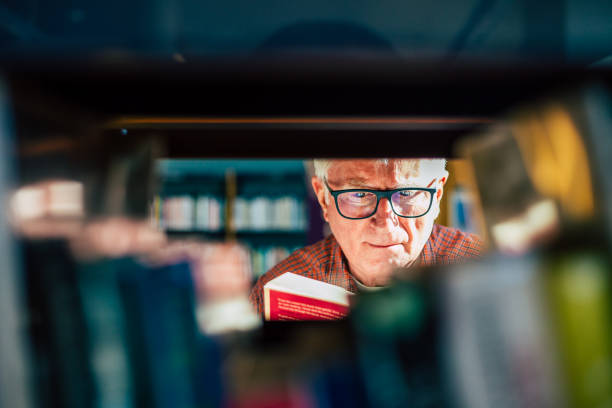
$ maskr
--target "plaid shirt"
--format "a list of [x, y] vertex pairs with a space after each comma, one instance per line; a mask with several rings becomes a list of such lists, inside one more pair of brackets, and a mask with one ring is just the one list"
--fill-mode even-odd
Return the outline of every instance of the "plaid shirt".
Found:
[[[269, 281], [287, 272], [292, 272], [310, 278], [336, 285], [354, 293], [358, 290], [357, 285], [348, 268], [346, 260], [334, 236], [330, 236], [312, 245], [297, 250], [258, 279], [250, 294], [250, 301], [261, 315], [263, 311], [263, 287]], [[479, 257], [483, 249], [483, 243], [477, 236], [463, 232], [457, 229], [434, 225], [432, 232], [421, 253], [418, 261], [420, 265], [449, 264], [460, 262], [462, 259]]]

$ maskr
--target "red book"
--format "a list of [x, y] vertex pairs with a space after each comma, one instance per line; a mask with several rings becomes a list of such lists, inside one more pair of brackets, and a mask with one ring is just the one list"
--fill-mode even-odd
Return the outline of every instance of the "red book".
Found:
[[350, 293], [341, 287], [288, 272], [268, 282], [264, 287], [264, 308], [266, 320], [331, 320], [343, 318], [348, 314]]

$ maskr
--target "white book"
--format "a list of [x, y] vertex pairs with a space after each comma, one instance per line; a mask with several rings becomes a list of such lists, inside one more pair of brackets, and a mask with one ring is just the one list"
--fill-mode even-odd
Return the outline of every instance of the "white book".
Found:
[[182, 229], [186, 230], [190, 230], [194, 228], [195, 201], [192, 196], [182, 196], [180, 200], [181, 200], [181, 211], [182, 209], [181, 217], [181, 225]]
[[249, 211], [250, 219], [251, 223], [250, 227], [254, 230], [264, 230], [268, 228], [268, 212], [269, 200], [264, 197], [257, 197], [250, 202]]
[[216, 231], [221, 228], [221, 209], [222, 207], [220, 201], [216, 198], [212, 197], [214, 198], [210, 198], [209, 205], [209, 230]]
[[233, 213], [233, 223], [235, 230], [239, 231], [247, 229], [247, 218], [246, 214], [247, 208], [247, 202], [242, 198], [238, 197], [234, 200]]
[[197, 200], [196, 209], [196, 228], [199, 230], [206, 230], [210, 229], [209, 226], [209, 213], [210, 197], [206, 196], [199, 196]]
[[290, 197], [284, 197], [280, 200], [279, 219], [279, 228], [283, 230], [288, 230], [291, 228], [290, 221]]

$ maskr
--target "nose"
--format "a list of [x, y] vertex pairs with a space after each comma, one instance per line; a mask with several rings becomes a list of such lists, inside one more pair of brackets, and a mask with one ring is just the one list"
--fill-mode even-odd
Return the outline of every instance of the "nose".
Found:
[[389, 219], [394, 219], [395, 215], [393, 211], [390, 203], [387, 198], [382, 198], [379, 203], [378, 207], [374, 216], [376, 222], [383, 222]]

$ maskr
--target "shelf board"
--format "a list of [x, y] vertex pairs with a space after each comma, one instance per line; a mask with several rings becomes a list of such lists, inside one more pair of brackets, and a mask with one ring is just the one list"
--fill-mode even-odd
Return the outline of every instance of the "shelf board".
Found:
[[225, 236], [225, 231], [223, 230], [216, 231], [196, 230], [166, 230], [163, 232], [169, 236], [198, 236], [214, 238], [220, 238]]
[[267, 236], [281, 236], [285, 237], [290, 236], [297, 236], [301, 237], [307, 234], [307, 230], [245, 230], [243, 231], [237, 231], [236, 234], [239, 237], [244, 237]]
[[[271, 241], [292, 240], [304, 240], [307, 234], [307, 230], [245, 230], [243, 231], [237, 231], [235, 235], [237, 238], [250, 241], [265, 240]], [[169, 230], [165, 233], [170, 236], [198, 236], [217, 239], [225, 237], [226, 233], [226, 230], [215, 231], [193, 230]]]

